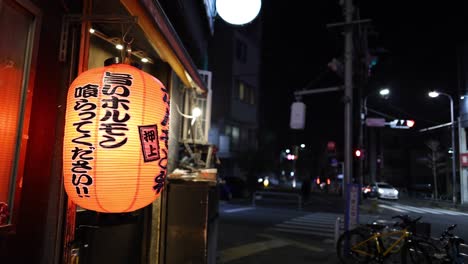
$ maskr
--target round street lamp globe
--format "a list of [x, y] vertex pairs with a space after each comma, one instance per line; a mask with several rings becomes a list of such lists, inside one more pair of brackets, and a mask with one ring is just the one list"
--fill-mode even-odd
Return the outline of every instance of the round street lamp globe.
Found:
[[217, 12], [222, 19], [228, 23], [235, 25], [241, 25], [246, 24], [252, 21], [257, 16], [260, 11], [261, 7], [261, 0], [216, 0], [216, 8]]

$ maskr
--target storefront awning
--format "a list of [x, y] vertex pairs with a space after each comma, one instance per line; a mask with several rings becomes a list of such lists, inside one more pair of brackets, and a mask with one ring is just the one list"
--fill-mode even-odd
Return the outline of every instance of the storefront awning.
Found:
[[154, 3], [150, 0], [119, 0], [132, 16], [138, 16], [137, 22], [151, 45], [156, 51], [162, 59], [168, 63], [186, 86], [195, 88], [199, 92], [206, 93], [207, 89], [198, 73], [197, 68], [188, 54], [178, 36], [164, 12], [158, 3]]

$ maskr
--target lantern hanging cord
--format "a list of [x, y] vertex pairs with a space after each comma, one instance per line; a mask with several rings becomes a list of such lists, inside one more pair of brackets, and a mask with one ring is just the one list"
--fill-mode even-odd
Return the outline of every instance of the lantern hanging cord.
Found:
[[[127, 39], [127, 36], [132, 28], [134, 24], [132, 22], [128, 27], [125, 33], [123, 33], [122, 37], [122, 41], [127, 44], [131, 44], [134, 40], [134, 38], [133, 37], [129, 39]], [[124, 25], [122, 23], [122, 32], [124, 31], [123, 29]]]
[[124, 34], [124, 24], [121, 24], [122, 40], [122, 41], [125, 46], [124, 50], [122, 51], [122, 55], [124, 63], [129, 64], [130, 64], [132, 52], [131, 45], [133, 43], [134, 39], [133, 37], [129, 38], [128, 35], [133, 25], [133, 23], [128, 26]]

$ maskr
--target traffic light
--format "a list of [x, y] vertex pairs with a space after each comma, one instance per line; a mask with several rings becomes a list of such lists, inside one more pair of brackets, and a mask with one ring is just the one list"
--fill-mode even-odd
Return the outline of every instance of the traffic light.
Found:
[[378, 57], [376, 56], [370, 56], [368, 63], [368, 67], [371, 68], [375, 67], [376, 66], [378, 61]]
[[406, 120], [406, 125], [410, 128], [414, 126], [415, 122], [414, 120]]
[[360, 158], [361, 158], [363, 153], [362, 152], [360, 149], [356, 149], [354, 153], [355, 157]]
[[409, 120], [401, 119], [396, 119], [388, 123], [391, 128], [400, 129], [408, 129], [414, 127], [415, 123], [415, 121], [413, 120], [407, 119]]

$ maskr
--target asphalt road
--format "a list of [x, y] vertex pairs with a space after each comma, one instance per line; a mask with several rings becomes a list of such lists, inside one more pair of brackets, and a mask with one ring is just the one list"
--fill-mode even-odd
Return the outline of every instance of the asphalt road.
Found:
[[[338, 263], [336, 256], [334, 240], [337, 217], [343, 219], [344, 205], [342, 198], [335, 195], [321, 194], [313, 194], [308, 204], [299, 207], [297, 201], [293, 198], [272, 200], [268, 199], [261, 199], [256, 201], [255, 206], [249, 201], [239, 201], [221, 202], [220, 207], [220, 212], [217, 249], [218, 255], [218, 263], [240, 264], [277, 263], [289, 263], [293, 264], [312, 263]], [[407, 214], [414, 217], [422, 216], [422, 220], [431, 223], [433, 236], [438, 236], [448, 225], [453, 223], [457, 224], [456, 233], [463, 238], [468, 239], [468, 212], [446, 208], [437, 208], [430, 204], [425, 205], [415, 204], [408, 200], [395, 202], [376, 200], [364, 200], [360, 208], [360, 223], [365, 223], [377, 220], [385, 220], [392, 221], [390, 217], [399, 214]], [[343, 232], [341, 226], [339, 232]]]

